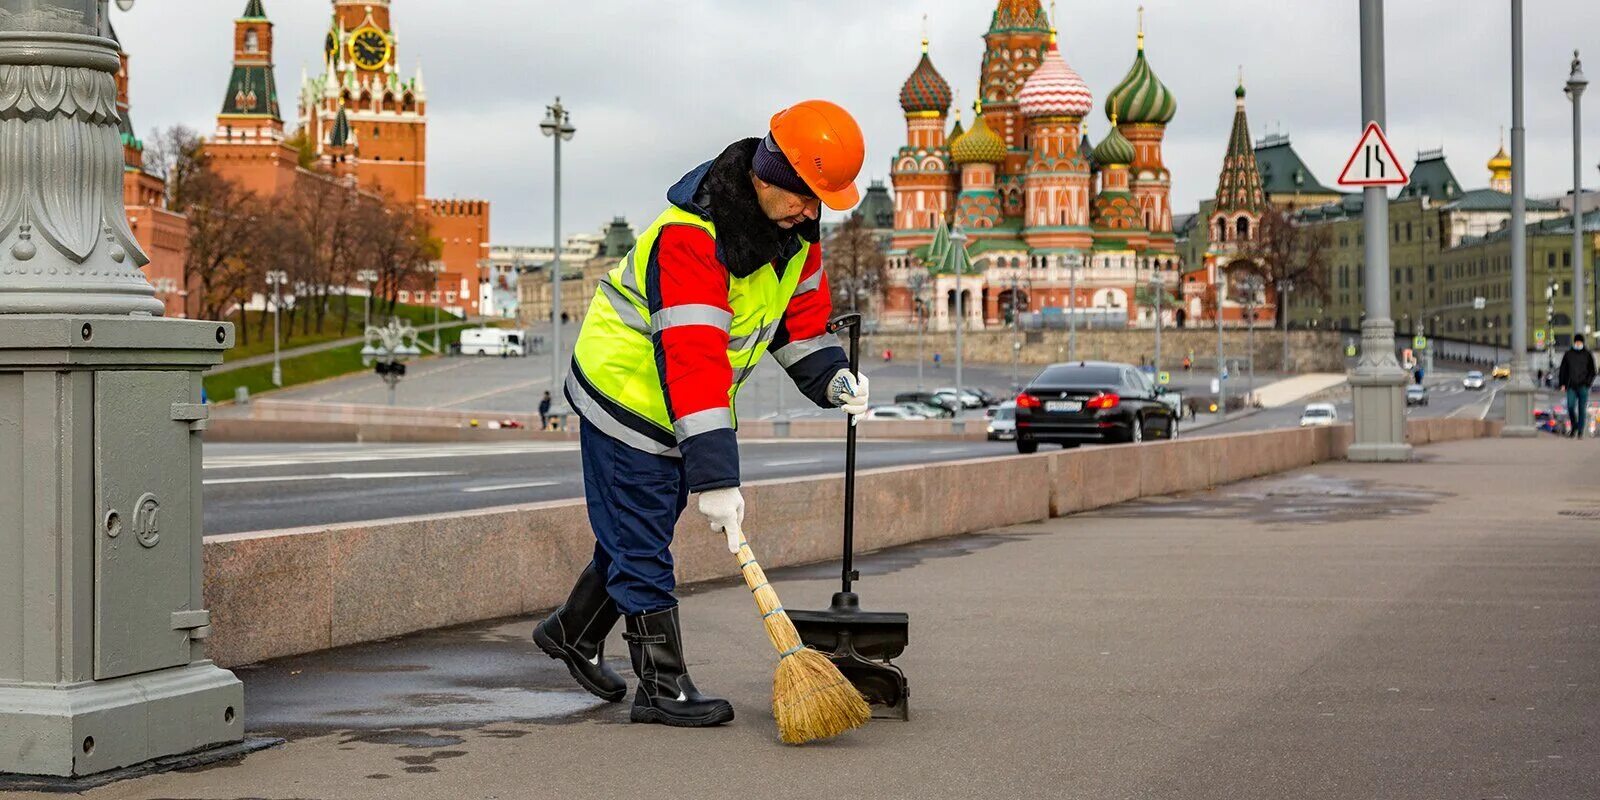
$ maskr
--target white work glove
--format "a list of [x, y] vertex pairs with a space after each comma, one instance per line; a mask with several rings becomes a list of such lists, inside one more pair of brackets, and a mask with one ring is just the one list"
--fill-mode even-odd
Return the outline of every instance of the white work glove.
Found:
[[712, 531], [726, 533], [728, 552], [736, 554], [743, 539], [742, 528], [745, 506], [742, 496], [737, 487], [727, 487], [704, 491], [699, 494], [698, 509], [708, 520]]
[[842, 408], [850, 415], [853, 425], [869, 410], [869, 382], [866, 376], [859, 374], [853, 374], [847, 369], [840, 369], [830, 381], [827, 392], [828, 400], [833, 404]]

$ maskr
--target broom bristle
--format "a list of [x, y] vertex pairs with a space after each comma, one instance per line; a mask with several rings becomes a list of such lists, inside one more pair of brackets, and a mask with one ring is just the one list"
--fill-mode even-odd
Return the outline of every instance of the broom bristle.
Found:
[[808, 648], [803, 648], [780, 660], [774, 679], [773, 712], [783, 741], [790, 744], [798, 744], [832, 737], [863, 725], [871, 718], [870, 708], [860, 693], [824, 654]]

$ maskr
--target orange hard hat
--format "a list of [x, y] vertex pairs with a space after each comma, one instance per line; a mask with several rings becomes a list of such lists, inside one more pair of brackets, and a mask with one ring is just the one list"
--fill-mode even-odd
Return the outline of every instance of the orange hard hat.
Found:
[[842, 211], [855, 207], [860, 197], [855, 181], [864, 162], [865, 150], [864, 137], [858, 124], [848, 112], [837, 104], [823, 100], [806, 100], [779, 112], [771, 118], [770, 129], [773, 139], [798, 175], [829, 208]]

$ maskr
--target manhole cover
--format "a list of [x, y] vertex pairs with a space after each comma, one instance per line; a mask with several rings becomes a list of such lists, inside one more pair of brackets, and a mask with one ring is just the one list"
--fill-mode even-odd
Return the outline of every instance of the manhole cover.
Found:
[[1561, 516], [1583, 518], [1600, 518], [1600, 509], [1584, 509], [1582, 510], [1563, 510], [1557, 513]]

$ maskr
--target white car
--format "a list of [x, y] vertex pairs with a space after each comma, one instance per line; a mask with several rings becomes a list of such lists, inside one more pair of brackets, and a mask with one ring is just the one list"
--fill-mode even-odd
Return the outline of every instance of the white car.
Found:
[[972, 409], [980, 408], [984, 406], [982, 397], [969, 389], [963, 389], [959, 391], [953, 387], [942, 387], [935, 390], [934, 396], [945, 395], [958, 398], [963, 408]]
[[1300, 427], [1330, 426], [1338, 423], [1338, 415], [1335, 405], [1328, 403], [1313, 403], [1306, 406], [1299, 421]]
[[1012, 440], [1016, 438], [1016, 429], [1015, 402], [1007, 401], [994, 409], [994, 413], [987, 423], [987, 440]]
[[1485, 377], [1481, 371], [1474, 370], [1468, 372], [1463, 379], [1463, 388], [1471, 390], [1483, 390], [1485, 383]]
[[869, 408], [866, 419], [924, 420], [929, 417], [915, 410], [902, 405], [886, 405]]

